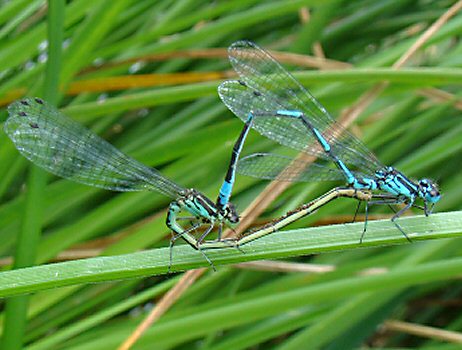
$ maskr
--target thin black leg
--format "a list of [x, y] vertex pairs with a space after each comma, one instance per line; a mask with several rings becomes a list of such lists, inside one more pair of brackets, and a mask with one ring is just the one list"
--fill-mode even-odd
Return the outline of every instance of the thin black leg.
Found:
[[213, 263], [207, 255], [203, 251], [200, 247], [200, 246], [199, 244], [198, 250], [203, 256], [204, 258], [209, 264], [214, 271], [215, 273], [216, 271], [216, 269]]
[[426, 217], [427, 215], [427, 217], [431, 214], [433, 210], [434, 204], [430, 204], [430, 205], [426, 202], [428, 201], [424, 201], [424, 212]]
[[206, 230], [199, 238], [197, 241], [197, 244], [198, 248], [205, 238], [212, 230], [214, 226], [212, 223]]
[[[361, 203], [361, 201], [358, 201], [358, 204], [356, 208], [354, 216], [352, 222], [353, 223], [355, 222], [360, 209]], [[366, 209], [367, 207], [367, 202], [366, 204]]]
[[410, 202], [406, 204], [406, 206], [393, 216], [391, 220], [395, 225], [398, 228], [408, 241], [412, 243], [411, 239], [408, 236], [398, 223], [396, 221], [398, 218], [412, 206], [413, 202]]
[[217, 237], [217, 241], [221, 241], [222, 239], [223, 223], [224, 222], [220, 222], [220, 223], [218, 227]]
[[198, 250], [203, 256], [207, 261], [214, 271], [216, 271], [216, 269], [213, 263], [208, 257], [202, 249], [201, 246], [201, 244], [205, 238], [212, 230], [214, 226], [212, 223], [206, 230], [199, 238], [197, 241], [197, 248]]
[[[374, 198], [378, 198], [378, 199], [367, 202], [366, 201], [365, 216], [365, 222], [362, 234], [360, 240], [360, 244], [362, 244], [363, 240], [364, 237], [367, 230], [368, 217], [369, 213], [369, 206], [374, 205], [387, 205], [395, 212], [395, 216], [394, 217], [398, 214], [391, 206], [391, 205], [403, 203], [403, 199], [387, 195], [378, 194], [373, 197]], [[407, 239], [408, 238], [406, 234], [405, 234], [400, 226], [395, 222], [392, 220], [393, 222], [404, 235]]]
[[[169, 250], [169, 262], [168, 273], [170, 273], [173, 260], [173, 248], [174, 244], [178, 238], [182, 237], [185, 233], [190, 233], [190, 232], [195, 230], [202, 225], [200, 224], [202, 223], [196, 223], [196, 224], [184, 231], [175, 235], [172, 231], [172, 238], [170, 239]], [[207, 257], [206, 260], [210, 260]], [[193, 247], [196, 248], [198, 247]]]
[[397, 213], [396, 209], [391, 205], [393, 204], [388, 204], [388, 206], [394, 213], [395, 215]]
[[365, 220], [363, 228], [363, 231], [360, 238], [360, 244], [362, 244], [363, 240], [364, 237], [367, 230], [368, 217], [369, 209], [369, 202], [366, 202], [365, 207]]

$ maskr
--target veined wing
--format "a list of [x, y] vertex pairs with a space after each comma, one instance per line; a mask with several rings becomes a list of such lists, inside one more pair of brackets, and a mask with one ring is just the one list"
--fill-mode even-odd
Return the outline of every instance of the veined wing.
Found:
[[275, 111], [279, 110], [283, 107], [273, 98], [269, 94], [263, 95], [238, 81], [225, 81], [219, 86], [218, 91], [220, 97], [227, 107], [242, 120], [246, 121], [250, 112], [255, 116], [252, 122], [252, 127], [265, 136], [283, 145], [300, 150], [304, 150], [308, 153], [320, 158], [330, 159], [319, 144], [314, 138], [308, 129], [297, 119], [280, 116], [275, 115]]
[[263, 114], [274, 117], [256, 117], [254, 121], [254, 128], [264, 135], [282, 144], [316, 156], [326, 158], [313, 136], [298, 119], [285, 117], [275, 117], [275, 113], [279, 110], [302, 111], [315, 128], [322, 133], [325, 138], [330, 144], [334, 153], [344, 162], [357, 169], [371, 173], [383, 166], [363, 143], [345, 129], [332, 118], [321, 104], [286, 70], [267, 52], [250, 41], [238, 41], [230, 46], [228, 51], [231, 64], [241, 78], [242, 82], [224, 82], [219, 89], [219, 94], [224, 103], [241, 119], [246, 120], [250, 111], [258, 115]]
[[38, 166], [54, 174], [80, 183], [115, 191], [140, 191], [145, 190], [156, 191], [174, 198], [184, 189], [166, 178], [157, 170], [146, 166], [123, 153], [107, 142], [78, 123], [64, 115], [48, 103], [37, 98], [25, 98], [10, 105], [8, 109], [9, 117], [4, 126], [5, 131], [22, 155]]
[[238, 173], [258, 178], [271, 180], [276, 179], [280, 181], [301, 182], [324, 181], [330, 181], [343, 180], [346, 178], [339, 169], [326, 166], [316, 163], [307, 164], [306, 162], [280, 155], [265, 153], [256, 153], [239, 159], [237, 167]]

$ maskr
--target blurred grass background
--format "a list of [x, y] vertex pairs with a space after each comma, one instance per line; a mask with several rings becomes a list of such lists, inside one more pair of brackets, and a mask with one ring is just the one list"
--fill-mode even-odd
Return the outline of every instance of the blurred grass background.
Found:
[[[23, 95], [41, 96], [57, 102], [66, 114], [84, 123], [120, 149], [186, 187], [194, 187], [215, 199], [223, 177], [233, 143], [243, 125], [219, 100], [215, 89], [222, 80], [232, 75], [225, 48], [235, 40], [249, 39], [268, 49], [315, 56], [315, 63], [293, 63], [289, 66], [320, 101], [336, 117], [375, 84], [387, 78], [392, 84], [371, 104], [350, 129], [376, 152], [382, 163], [394, 165], [414, 178], [431, 177], [441, 185], [443, 197], [436, 211], [461, 210], [462, 199], [460, 92], [462, 53], [462, 15], [453, 16], [424, 46], [400, 73], [389, 68], [433, 22], [446, 12], [455, 1], [360, 0], [356, 1], [203, 1], [95, 0], [55, 1], [56, 10], [49, 19], [47, 1], [2, 1], [0, 7], [0, 85], [1, 121], [5, 121], [7, 104]], [[434, 349], [459, 349], [462, 336], [461, 300], [462, 283], [452, 279], [389, 290], [394, 280], [381, 279], [372, 291], [351, 295], [347, 287], [367, 272], [417, 268], [423, 263], [437, 267], [440, 260], [461, 256], [462, 240], [448, 239], [393, 247], [344, 251], [295, 259], [300, 263], [322, 264], [336, 270], [322, 274], [280, 272], [268, 263], [270, 271], [224, 267], [209, 273], [188, 290], [176, 305], [135, 344], [134, 349], [348, 349], [363, 346], [384, 349], [411, 348]], [[169, 199], [155, 193], [110, 193], [41, 174], [36, 182], [29, 163], [20, 156], [4, 133], [0, 133], [0, 236], [4, 270], [10, 269], [12, 255], [29, 265], [61, 260], [128, 253], [168, 245], [169, 234], [164, 222]], [[99, 284], [82, 284], [39, 292], [28, 299], [10, 299], [1, 317], [4, 349], [77, 349], [116, 349], [141, 321], [156, 300], [170, 288], [179, 277], [163, 276]], [[274, 218], [328, 190], [333, 184], [294, 184], [275, 201], [259, 220]], [[356, 203], [341, 199], [292, 227], [304, 227], [322, 222], [333, 223], [351, 219]], [[232, 200], [241, 212], [268, 183], [239, 176]], [[243, 154], [277, 149], [286, 152], [252, 131]], [[45, 64], [54, 57], [46, 50], [63, 37], [62, 53], [48, 71]], [[40, 240], [27, 235], [43, 226]], [[432, 326], [416, 335], [418, 325]], [[377, 217], [390, 212], [382, 209], [373, 212]], [[245, 305], [260, 305], [247, 314]], [[51, 35], [47, 31], [48, 23], [56, 23]], [[452, 330], [451, 337], [435, 332]], [[53, 85], [59, 79], [61, 95]]]

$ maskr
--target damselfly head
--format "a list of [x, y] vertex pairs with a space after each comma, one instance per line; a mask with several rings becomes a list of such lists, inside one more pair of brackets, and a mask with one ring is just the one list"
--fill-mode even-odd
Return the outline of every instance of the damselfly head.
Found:
[[223, 212], [222, 214], [225, 219], [231, 223], [234, 224], [239, 222], [239, 216], [235, 207], [232, 203], [228, 202], [224, 208], [223, 207]]
[[419, 187], [419, 196], [427, 202], [431, 203], [435, 203], [439, 201], [441, 197], [437, 184], [432, 181], [433, 180], [427, 179], [422, 179], [418, 181]]

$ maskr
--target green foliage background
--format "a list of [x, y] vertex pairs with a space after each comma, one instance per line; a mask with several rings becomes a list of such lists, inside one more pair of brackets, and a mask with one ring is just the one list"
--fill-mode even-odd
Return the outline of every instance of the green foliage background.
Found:
[[[209, 253], [219, 270], [209, 272], [189, 290], [175, 306], [136, 343], [134, 349], [303, 349], [308, 348], [351, 349], [366, 344], [373, 348], [457, 349], [460, 345], [379, 329], [385, 320], [396, 319], [460, 332], [462, 325], [460, 311], [461, 283], [456, 279], [461, 267], [462, 240], [449, 237], [461, 234], [462, 175], [461, 170], [462, 127], [459, 98], [462, 73], [461, 14], [454, 16], [431, 38], [402, 72], [389, 68], [430, 24], [439, 18], [454, 2], [450, 1], [360, 0], [224, 1], [76, 0], [66, 3], [54, 0], [49, 20], [46, 1], [2, 1], [0, 7], [0, 83], [1, 121], [6, 120], [6, 105], [22, 94], [44, 97], [59, 104], [66, 114], [80, 121], [125, 152], [186, 187], [194, 187], [215, 199], [223, 177], [233, 143], [243, 124], [220, 102], [215, 89], [221, 80], [208, 81], [206, 73], [231, 70], [226, 58], [174, 58], [171, 54], [190, 49], [225, 48], [235, 40], [249, 39], [271, 49], [310, 55], [314, 44], [319, 42], [328, 58], [352, 64], [352, 69], [302, 71], [297, 76], [335, 117], [376, 83], [387, 80], [392, 84], [370, 105], [351, 129], [387, 164], [392, 164], [410, 176], [435, 178], [441, 185], [443, 197], [436, 210], [447, 213], [401, 220], [403, 225], [423, 234], [421, 238], [448, 238], [389, 247], [379, 245], [405, 242], [388, 221], [371, 223], [363, 249], [355, 249], [363, 224], [302, 230], [321, 219], [339, 221], [339, 215], [352, 215], [356, 203], [340, 199], [291, 227], [293, 231], [268, 237], [245, 248], [246, 254], [228, 250]], [[51, 262], [70, 250], [100, 257], [9, 272], [11, 263], [6, 259], [0, 278], [0, 295], [5, 297], [34, 291], [33, 296], [4, 299], [2, 349], [43, 349], [115, 349], [130, 334], [156, 300], [177, 282], [179, 276], [163, 275], [168, 264], [168, 233], [164, 221], [169, 200], [156, 193], [110, 193], [63, 180], [32, 170], [3, 132], [0, 136], [0, 253], [4, 258], [15, 256], [17, 267]], [[83, 89], [72, 94], [63, 92], [73, 83], [98, 78], [92, 87], [101, 87], [107, 79], [127, 75], [203, 72], [203, 81], [178, 85], [171, 75], [163, 85], [94, 92]], [[220, 264], [304, 254], [311, 252], [327, 253], [295, 259], [299, 262], [334, 265], [337, 270], [324, 274], [284, 273], [246, 270]], [[328, 190], [333, 184], [295, 184], [283, 193], [264, 214], [264, 220], [276, 217]], [[239, 176], [232, 199], [241, 211], [264, 189], [265, 182]], [[186, 245], [174, 249], [174, 268], [178, 270], [208, 265], [199, 254]], [[289, 152], [251, 132], [243, 154], [272, 150]], [[52, 49], [64, 38], [63, 53], [50, 52], [51, 68], [45, 69], [47, 42]], [[364, 277], [364, 270], [383, 267], [388, 273]], [[310, 9], [311, 17], [306, 23], [299, 18], [301, 9]], [[165, 53], [167, 58], [150, 61], [145, 55]], [[390, 213], [384, 208], [376, 208], [375, 214]], [[432, 87], [450, 94], [442, 97]], [[47, 32], [47, 21], [56, 27]], [[41, 239], [36, 234], [43, 223]], [[58, 77], [63, 90], [57, 92]], [[108, 65], [129, 59], [125, 64]]]

